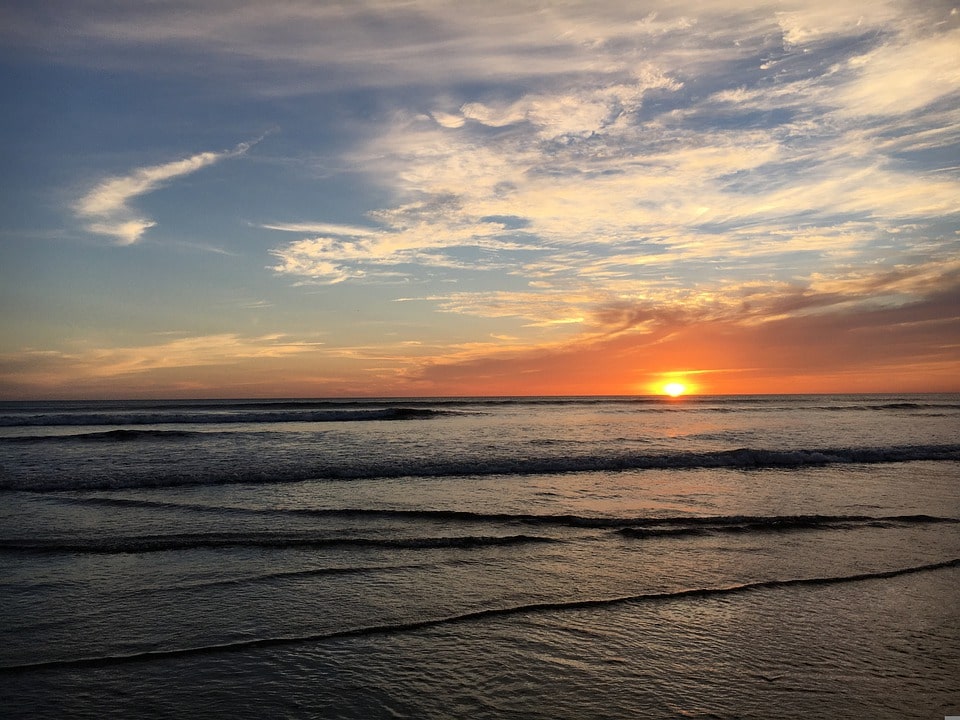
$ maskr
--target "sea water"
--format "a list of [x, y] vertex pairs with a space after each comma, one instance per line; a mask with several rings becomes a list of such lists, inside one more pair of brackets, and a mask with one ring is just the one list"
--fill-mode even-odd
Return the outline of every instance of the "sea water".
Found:
[[0, 403], [0, 707], [5, 717], [456, 718], [938, 718], [960, 711], [960, 395], [646, 398], [548, 398]]

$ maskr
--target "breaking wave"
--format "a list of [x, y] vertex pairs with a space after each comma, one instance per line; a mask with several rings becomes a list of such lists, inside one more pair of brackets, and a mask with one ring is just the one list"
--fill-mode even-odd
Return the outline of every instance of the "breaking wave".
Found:
[[0, 490], [25, 490], [39, 492], [70, 490], [102, 490], [127, 488], [238, 483], [267, 484], [313, 480], [351, 480], [400, 478], [414, 476], [441, 478], [491, 476], [514, 476], [582, 472], [705, 469], [731, 469], [735, 470], [786, 469], [844, 464], [877, 464], [922, 461], [960, 461], [960, 444], [879, 447], [849, 447], [784, 450], [742, 448], [733, 450], [655, 454], [635, 453], [532, 457], [496, 457], [451, 459], [351, 457], [349, 462], [308, 456], [294, 464], [257, 466], [256, 462], [230, 468], [202, 467], [190, 469], [183, 465], [148, 468], [111, 475], [105, 472], [92, 476], [71, 476], [69, 472], [26, 478], [9, 475], [0, 468]]
[[402, 537], [382, 538], [377, 537], [331, 536], [314, 533], [237, 532], [233, 533], [207, 533], [145, 536], [78, 538], [0, 538], [0, 552], [120, 554], [231, 548], [259, 548], [342, 547], [396, 549], [437, 549], [450, 548], [463, 549], [554, 542], [551, 538], [523, 535], [497, 536]]
[[[65, 427], [88, 426], [123, 426], [197, 424], [239, 425], [281, 423], [300, 423], [419, 420], [454, 414], [454, 411], [420, 407], [395, 406], [360, 408], [304, 408], [266, 409], [262, 406], [254, 406], [249, 410], [212, 408], [201, 410], [178, 409], [174, 410], [137, 410], [90, 412], [71, 412], [0, 415], [0, 427]], [[114, 432], [133, 432], [137, 431], [119, 430]]]

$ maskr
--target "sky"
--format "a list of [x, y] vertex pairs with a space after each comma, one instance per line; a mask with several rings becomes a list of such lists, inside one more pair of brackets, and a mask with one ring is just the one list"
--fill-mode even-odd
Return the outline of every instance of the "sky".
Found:
[[649, 394], [675, 381], [700, 394], [960, 391], [960, 10], [953, 0], [669, 0], [352, 0], [228, 0], [6, 0], [0, 11], [0, 399]]

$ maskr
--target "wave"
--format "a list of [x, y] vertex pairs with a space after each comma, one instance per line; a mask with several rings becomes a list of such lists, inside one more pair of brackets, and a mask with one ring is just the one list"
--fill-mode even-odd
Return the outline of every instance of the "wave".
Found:
[[954, 395], [885, 396], [881, 395], [795, 396], [689, 396], [679, 399], [658, 396], [514, 397], [383, 398], [375, 399], [183, 401], [157, 401], [0, 403], [0, 427], [222, 423], [326, 422], [428, 418], [442, 415], [486, 412], [505, 408], [578, 406], [593, 407], [605, 406], [617, 412], [755, 412], [792, 410], [900, 412], [935, 411], [954, 413], [960, 410], [960, 398]]
[[639, 524], [635, 523], [617, 530], [622, 536], [640, 539], [718, 534], [781, 533], [807, 530], [875, 528], [892, 528], [919, 524], [960, 523], [960, 519], [923, 515], [912, 515], [877, 517], [849, 515], [828, 516], [824, 515], [800, 515], [794, 516], [756, 517], [745, 516], [678, 518], [671, 518], [665, 521], [650, 521]]
[[344, 408], [264, 410], [257, 405], [247, 410], [224, 411], [217, 408], [209, 408], [203, 411], [140, 411], [80, 412], [0, 415], [0, 427], [64, 427], [87, 426], [124, 426], [190, 424], [236, 424], [307, 423], [416, 420], [428, 419], [444, 415], [458, 414], [453, 411], [419, 407], [392, 406], [355, 409]]
[[15, 674], [54, 669], [106, 666], [254, 649], [318, 643], [348, 638], [395, 635], [443, 626], [548, 612], [563, 612], [595, 609], [633, 604], [674, 602], [694, 598], [718, 597], [801, 586], [813, 587], [887, 579], [913, 574], [960, 567], [960, 557], [928, 564], [848, 575], [766, 580], [721, 587], [701, 587], [672, 591], [600, 598], [523, 604], [490, 608], [433, 618], [379, 625], [348, 628], [342, 630], [295, 636], [265, 637], [191, 647], [148, 651], [119, 655], [106, 655], [43, 661], [10, 666], [0, 666], [0, 674]]
[[436, 549], [470, 549], [495, 546], [503, 547], [540, 543], [564, 542], [561, 538], [526, 534], [502, 534], [506, 529], [520, 525], [542, 528], [555, 527], [578, 529], [609, 530], [630, 539], [651, 539], [725, 534], [776, 533], [869, 529], [893, 529], [928, 524], [960, 524], [960, 519], [922, 514], [882, 516], [857, 515], [723, 516], [604, 517], [567, 514], [482, 513], [469, 511], [336, 508], [306, 509], [244, 508], [107, 498], [65, 499], [72, 503], [203, 512], [221, 515], [233, 513], [258, 516], [301, 516], [360, 520], [416, 522], [422, 531], [426, 523], [473, 525], [495, 525], [494, 534], [393, 537], [350, 535], [335, 536], [314, 531], [206, 533], [139, 536], [60, 538], [0, 537], [0, 553], [31, 553], [127, 554], [191, 550], [216, 550], [232, 548], [274, 548], [281, 549], [338, 547], [421, 550]]
[[410, 563], [404, 564], [313, 568], [302, 570], [281, 571], [220, 580], [202, 581], [159, 588], [140, 590], [135, 593], [154, 595], [159, 592], [169, 592], [173, 593], [218, 587], [244, 586], [254, 583], [268, 583], [278, 580], [334, 576], [379, 574], [437, 567], [437, 563]]
[[342, 547], [394, 549], [442, 549], [446, 548], [469, 549], [485, 547], [557, 542], [551, 538], [525, 535], [495, 536], [457, 536], [390, 538], [344, 536], [334, 537], [310, 533], [213, 533], [143, 536], [84, 538], [0, 538], [0, 552], [45, 553], [121, 554], [248, 547], [257, 548]]
[[202, 436], [207, 437], [209, 433], [181, 430], [160, 430], [152, 429], [148, 430], [116, 429], [115, 430], [50, 435], [22, 435], [0, 438], [0, 443], [21, 444], [53, 443], [74, 442], [78, 441], [89, 442], [129, 442], [141, 440], [178, 440]]
[[615, 529], [627, 536], [643, 537], [644, 533], [681, 534], [695, 530], [737, 532], [776, 532], [800, 529], [870, 527], [891, 527], [918, 524], [960, 524], [960, 519], [922, 514], [885, 516], [808, 514], [763, 516], [743, 515], [713, 516], [658, 516], [622, 517], [567, 514], [493, 513], [440, 509], [348, 508], [255, 508], [106, 497], [74, 497], [57, 499], [72, 504], [97, 505], [209, 513], [218, 515], [235, 514], [258, 516], [299, 516], [364, 520], [390, 520], [443, 523], [517, 525], [587, 529]]
[[880, 447], [852, 447], [782, 450], [742, 448], [733, 450], [654, 454], [634, 453], [531, 457], [486, 457], [482, 459], [353, 458], [348, 461], [304, 459], [294, 464], [261, 466], [251, 463], [229, 469], [206, 467], [190, 470], [175, 466], [129, 470], [114, 475], [74, 476], [65, 473], [31, 478], [19, 478], [0, 469], [0, 490], [43, 492], [70, 490], [98, 490], [216, 484], [269, 484], [315, 480], [321, 481], [387, 479], [410, 477], [445, 478], [491, 476], [517, 476], [582, 472], [705, 469], [757, 470], [768, 469], [792, 469], [840, 464], [878, 464], [923, 461], [960, 461], [960, 444], [940, 444]]
[[945, 410], [960, 411], [960, 404], [950, 403], [898, 402], [890, 402], [888, 403], [877, 403], [842, 405], [836, 405], [818, 406], [811, 409], [831, 411], [905, 411]]
[[[545, 397], [478, 397], [331, 399], [324, 400], [226, 401], [200, 401], [38, 402], [0, 402], [0, 427], [21, 426], [123, 424], [123, 418], [130, 418], [134, 424], [143, 424], [139, 418], [158, 418], [173, 422], [195, 422], [198, 417], [230, 418], [235, 417], [296, 417], [313, 414], [339, 413], [353, 415], [390, 409], [401, 409], [456, 414], [466, 408], [540, 407], [581, 405], [586, 406], [606, 405], [636, 407], [677, 406], [673, 399], [660, 397], [608, 396], [571, 397], [549, 396]], [[689, 399], [695, 404], [702, 399]]]

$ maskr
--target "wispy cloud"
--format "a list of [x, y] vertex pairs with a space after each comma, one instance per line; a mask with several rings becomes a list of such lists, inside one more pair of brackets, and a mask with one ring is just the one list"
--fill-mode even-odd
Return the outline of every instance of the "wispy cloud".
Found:
[[233, 150], [199, 153], [183, 159], [135, 169], [126, 175], [111, 177], [101, 181], [73, 204], [72, 208], [77, 217], [84, 222], [84, 227], [89, 232], [110, 237], [119, 245], [130, 245], [139, 241], [147, 230], [157, 224], [154, 220], [142, 216], [132, 204], [135, 199], [154, 191], [177, 179], [194, 173], [227, 158], [243, 155], [258, 141], [240, 143]]
[[[808, 277], [825, 259], [868, 266], [877, 261], [893, 227], [909, 221], [921, 236], [925, 226], [956, 213], [960, 184], [954, 175], [918, 170], [903, 154], [950, 145], [960, 118], [942, 104], [960, 92], [960, 72], [956, 71], [957, 18], [943, 7], [922, 10], [897, 2], [834, 7], [830, 2], [811, 2], [787, 11], [777, 2], [731, 3], [718, 2], [635, 16], [619, 5], [600, 3], [590, 12], [551, 8], [511, 37], [559, 61], [588, 51], [595, 61], [590, 68], [543, 74], [523, 91], [447, 92], [420, 111], [397, 111], [365, 146], [352, 150], [344, 160], [364, 169], [398, 199], [370, 216], [382, 226], [377, 235], [305, 238], [277, 249], [278, 272], [339, 282], [377, 277], [377, 267], [411, 275], [457, 265], [464, 246], [493, 248], [497, 258], [483, 257], [488, 269], [502, 274], [504, 267], [544, 282], [574, 275], [648, 282], [650, 275], [682, 277], [709, 264], [740, 272], [763, 267], [783, 279]], [[435, 3], [412, 4], [424, 17], [443, 18], [475, 41], [485, 33], [485, 14], [472, 35]], [[887, 263], [901, 262], [903, 241], [883, 254]], [[501, 6], [494, 15], [502, 21], [512, 13]], [[638, 42], [650, 51], [640, 55], [631, 50]], [[565, 29], [548, 41], [547, 30]], [[949, 258], [949, 242], [938, 253]]]
[[0, 388], [20, 387], [39, 394], [47, 392], [70, 393], [88, 388], [112, 393], [111, 384], [116, 385], [116, 392], [137, 392], [138, 383], [148, 382], [143, 378], [169, 377], [186, 380], [204, 368], [220, 368], [222, 372], [232, 368], [269, 363], [317, 351], [321, 343], [298, 341], [279, 334], [248, 337], [231, 332], [212, 335], [179, 337], [164, 342], [142, 345], [114, 347], [95, 347], [83, 346], [61, 351], [27, 349], [0, 355]]
[[[189, 2], [172, 5], [78, 6], [65, 0], [53, 0], [41, 10], [28, 6], [4, 9], [2, 32], [9, 43], [42, 48], [72, 61], [103, 66], [135, 67], [143, 63], [143, 47], [174, 48], [167, 66], [188, 73], [198, 70], [190, 55], [199, 49], [207, 57], [230, 59], [229, 63], [205, 65], [203, 72], [229, 76], [238, 61], [251, 68], [263, 64], [282, 65], [289, 71], [281, 77], [248, 76], [244, 82], [269, 94], [292, 94], [310, 90], [367, 87], [395, 87], [401, 82], [415, 84], [554, 76], [569, 73], [617, 72], [629, 69], [633, 58], [622, 58], [617, 46], [638, 36], [652, 39], [685, 31], [693, 25], [683, 8], [660, 17], [643, 8], [626, 8], [617, 0], [594, 0], [588, 13], [578, 3], [545, 5], [497, 0], [467, 7], [441, 0], [416, 0], [400, 3], [389, 0], [337, 0], [321, 3], [286, 2], [267, 7], [255, 0], [226, 3]], [[743, 14], [731, 0], [711, 12]]]
[[376, 228], [372, 228], [320, 222], [301, 222], [299, 223], [282, 223], [262, 224], [257, 226], [266, 229], [294, 233], [326, 234], [343, 237], [355, 237], [359, 238], [376, 236], [379, 232]]
[[457, 250], [468, 248], [486, 253], [484, 266], [491, 269], [498, 264], [493, 254], [500, 250], [517, 248], [518, 244], [504, 234], [505, 219], [469, 217], [449, 207], [450, 196], [440, 195], [371, 214], [371, 218], [381, 225], [377, 229], [321, 223], [288, 223], [263, 225], [265, 229], [302, 233], [324, 233], [317, 236], [303, 238], [275, 248], [271, 252], [280, 262], [272, 267], [275, 272], [306, 278], [315, 283], [335, 284], [348, 280], [379, 281], [414, 275], [418, 268], [445, 268], [464, 269], [471, 266], [468, 261], [455, 257]]

